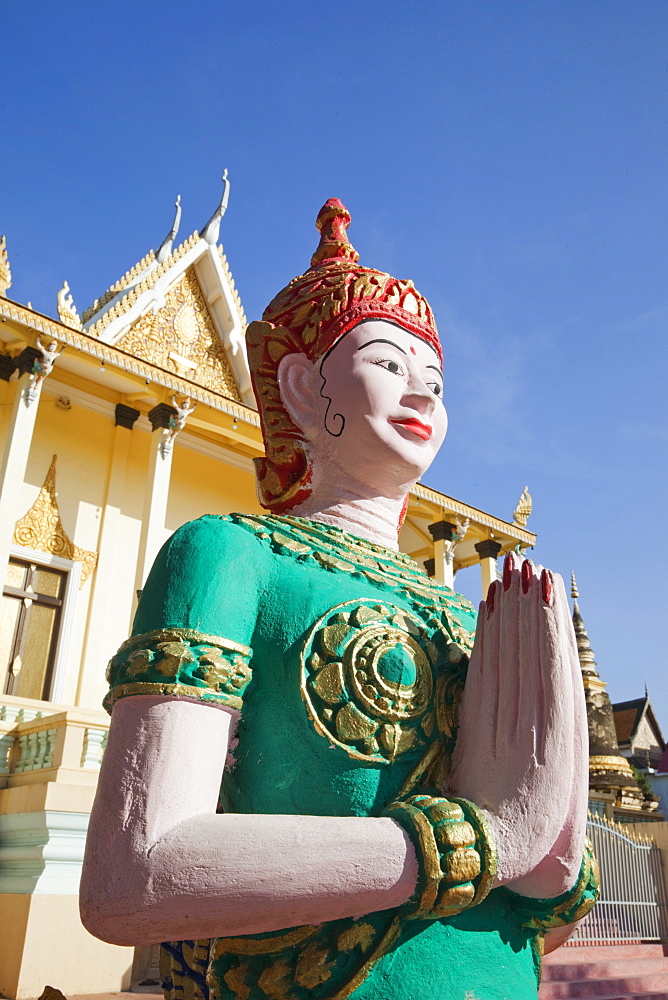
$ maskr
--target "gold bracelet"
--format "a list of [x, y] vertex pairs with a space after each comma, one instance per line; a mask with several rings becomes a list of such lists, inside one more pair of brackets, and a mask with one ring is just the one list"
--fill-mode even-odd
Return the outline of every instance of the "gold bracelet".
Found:
[[416, 896], [408, 904], [413, 908], [407, 916], [418, 919], [436, 919], [452, 916], [480, 902], [490, 892], [497, 868], [496, 851], [490, 829], [481, 810], [465, 799], [456, 798], [448, 799], [419, 793], [401, 801], [392, 802], [385, 814], [397, 820], [404, 827], [416, 849], [420, 871]]

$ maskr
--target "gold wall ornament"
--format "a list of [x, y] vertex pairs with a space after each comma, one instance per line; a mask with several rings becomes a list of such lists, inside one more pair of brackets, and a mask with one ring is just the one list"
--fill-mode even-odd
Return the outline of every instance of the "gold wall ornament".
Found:
[[589, 757], [589, 768], [590, 772], [602, 773], [611, 772], [627, 775], [635, 781], [632, 769], [628, 760], [622, 756], [604, 755], [595, 755]]
[[62, 288], [58, 291], [57, 302], [58, 314], [61, 322], [73, 329], [82, 330], [82, 323], [74, 303], [72, 294], [67, 281], [64, 281]]
[[117, 348], [147, 361], [190, 381], [240, 402], [241, 398], [231, 367], [209, 311], [194, 270], [189, 269], [166, 295], [164, 305], [154, 315], [150, 311], [139, 319], [116, 343]]
[[301, 651], [301, 691], [317, 732], [354, 758], [375, 764], [390, 764], [405, 752], [426, 745], [433, 723], [434, 672], [440, 654], [419, 618], [398, 607], [371, 599], [347, 602], [331, 609], [311, 628]]
[[532, 510], [532, 498], [527, 486], [525, 486], [513, 515], [513, 524], [523, 528], [525, 528]]
[[12, 285], [11, 276], [11, 272], [6, 245], [6, 238], [4, 235], [0, 237], [0, 295], [4, 296], [7, 290]]
[[86, 322], [97, 312], [121, 291], [125, 288], [155, 260], [155, 255], [152, 249], [147, 255], [131, 268], [101, 296], [94, 301], [93, 305], [87, 308], [83, 314], [83, 321]]
[[[108, 324], [118, 317], [126, 313], [143, 293], [153, 288], [159, 279], [164, 275], [193, 247], [199, 242], [199, 234], [195, 232], [160, 263], [153, 267], [150, 266], [154, 258], [153, 251], [143, 260], [149, 260], [150, 270], [133, 286], [130, 278], [127, 283], [130, 287], [126, 293], [106, 311], [102, 312], [103, 306], [118, 294], [111, 289], [103, 296], [104, 302], [97, 300], [90, 309], [84, 313], [84, 317], [91, 319], [101, 311], [99, 318], [87, 328], [87, 334], [98, 337]], [[141, 271], [141, 262], [127, 274], [135, 271], [139, 275]]]
[[82, 549], [72, 543], [63, 526], [58, 508], [56, 486], [56, 470], [57, 456], [54, 455], [47, 475], [36, 499], [25, 515], [16, 522], [13, 538], [14, 544], [53, 555], [72, 561], [80, 562], [82, 566], [80, 584], [80, 589], [96, 567], [98, 553]]

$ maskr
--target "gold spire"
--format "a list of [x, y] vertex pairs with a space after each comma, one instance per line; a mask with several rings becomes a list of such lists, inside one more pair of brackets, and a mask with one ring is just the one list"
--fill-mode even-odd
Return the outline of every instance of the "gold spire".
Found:
[[520, 527], [526, 527], [527, 522], [532, 510], [532, 498], [527, 486], [525, 486], [513, 515], [513, 523]]
[[6, 239], [4, 235], [0, 237], [0, 295], [5, 296], [7, 289], [12, 285], [11, 277], [11, 273], [6, 246]]
[[573, 608], [573, 622], [581, 668], [584, 677], [599, 677], [594, 653], [579, 608], [577, 600], [579, 593], [573, 571], [571, 577], [571, 595], [574, 601]]

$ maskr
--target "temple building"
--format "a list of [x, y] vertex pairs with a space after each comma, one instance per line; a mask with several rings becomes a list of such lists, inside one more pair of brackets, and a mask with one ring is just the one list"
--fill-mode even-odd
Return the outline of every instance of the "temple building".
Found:
[[632, 765], [639, 770], [656, 771], [667, 748], [659, 725], [654, 714], [647, 691], [643, 698], [613, 704], [614, 721], [620, 753], [627, 758]]
[[[108, 717], [101, 709], [107, 661], [129, 634], [139, 592], [159, 547], [180, 524], [206, 513], [259, 512], [252, 461], [264, 452], [245, 350], [246, 317], [218, 236], [229, 193], [226, 181], [222, 199], [206, 225], [178, 243], [181, 203], [166, 237], [79, 315], [67, 281], [54, 299], [54, 317], [12, 300], [9, 251], [0, 240], [0, 570], [3, 582], [0, 619], [0, 993], [9, 998], [37, 997], [48, 982], [69, 995], [121, 990], [150, 974], [152, 949], [120, 948], [92, 939], [79, 922], [77, 894], [87, 825], [108, 730]], [[509, 521], [419, 484], [413, 490], [399, 544], [435, 578], [451, 585], [458, 569], [479, 565], [483, 595], [497, 574], [497, 559], [507, 552], [533, 547], [536, 537], [526, 526], [532, 502], [526, 489]], [[620, 757], [620, 780], [630, 783]]]
[[[658, 812], [658, 799], [642, 787], [632, 767], [635, 762], [629, 753], [623, 753], [618, 737], [616, 706], [614, 710], [604, 683], [598, 672], [596, 660], [579, 607], [579, 594], [574, 575], [572, 575], [573, 621], [586, 699], [589, 741], [589, 787], [590, 811], [622, 823], [663, 820], [663, 815]], [[635, 701], [623, 705], [636, 705]]]

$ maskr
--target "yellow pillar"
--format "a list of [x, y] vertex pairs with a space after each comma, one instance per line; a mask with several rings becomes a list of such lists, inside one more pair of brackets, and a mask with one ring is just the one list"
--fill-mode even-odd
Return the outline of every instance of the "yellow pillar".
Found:
[[173, 450], [164, 432], [170, 427], [170, 419], [176, 415], [175, 409], [167, 404], [160, 403], [147, 414], [152, 425], [152, 436], [145, 491], [142, 525], [136, 571], [135, 590], [140, 591], [143, 587], [154, 560], [163, 542], [167, 507]]
[[9, 423], [3, 456], [0, 465], [0, 589], [4, 581], [15, 524], [23, 512], [21, 507], [23, 500], [22, 491], [42, 386], [43, 378], [36, 381], [31, 380], [31, 370], [36, 358], [41, 358], [41, 352], [35, 348], [28, 347], [17, 357], [15, 366], [19, 371], [19, 379], [16, 384], [12, 412]]
[[132, 429], [140, 411], [124, 404], [117, 404], [115, 414], [115, 426], [104, 505], [102, 510], [98, 548], [98, 560], [92, 591], [76, 701], [78, 705], [98, 705], [106, 690], [103, 667], [118, 647], [127, 637], [128, 627], [126, 615], [130, 612], [132, 601], [124, 613], [109, 614], [109, 608], [118, 607], [119, 595], [117, 569], [119, 547], [124, 544], [121, 522], [121, 514], [126, 485], [126, 473]]

